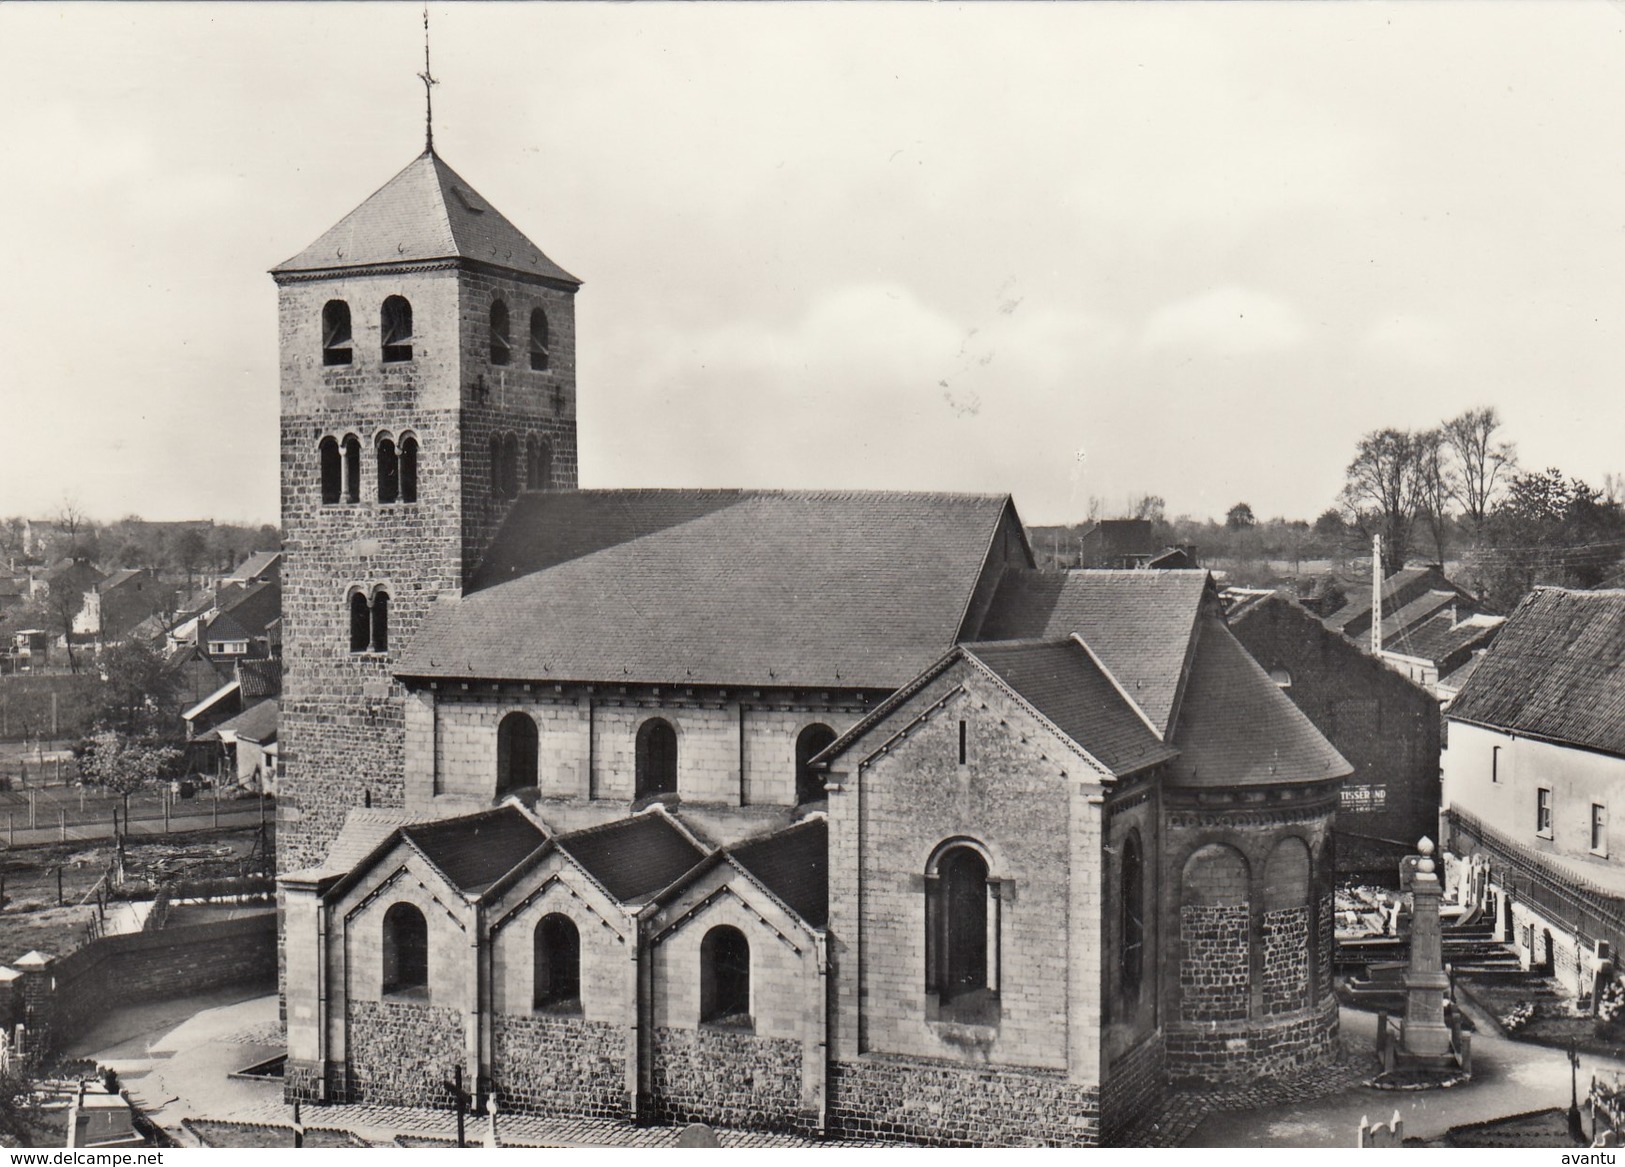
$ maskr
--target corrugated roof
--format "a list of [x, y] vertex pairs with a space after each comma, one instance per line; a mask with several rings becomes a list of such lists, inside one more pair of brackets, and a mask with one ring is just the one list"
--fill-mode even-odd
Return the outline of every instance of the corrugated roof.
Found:
[[1525, 596], [1499, 632], [1449, 709], [1449, 717], [1542, 737], [1625, 756], [1625, 599], [1625, 590], [1587, 592], [1541, 586]]
[[267, 698], [256, 702], [215, 728], [216, 733], [231, 732], [242, 738], [255, 743], [264, 744], [276, 739], [279, 721], [279, 704], [274, 698]]
[[471, 815], [425, 823], [413, 823], [402, 828], [402, 833], [418, 846], [458, 889], [465, 892], [477, 892], [504, 875], [545, 841], [546, 834], [522, 812], [509, 805]]
[[1115, 775], [1124, 776], [1173, 757], [1177, 751], [1162, 742], [1078, 643], [1071, 640], [1059, 642], [983, 642], [966, 646], [966, 652], [982, 662], [1030, 704]]
[[442, 259], [465, 258], [578, 286], [581, 282], [556, 264], [432, 151], [426, 151], [304, 250], [272, 269], [273, 273], [341, 269]]
[[591, 491], [526, 495], [514, 506], [478, 579], [511, 573], [516, 576], [430, 610], [396, 670], [402, 676], [575, 681], [892, 688], [908, 680], [953, 644], [1009, 498], [1005, 496], [850, 492]]
[[624, 903], [643, 900], [667, 887], [705, 857], [706, 853], [661, 813], [649, 812], [557, 837], [556, 843], [582, 866], [615, 898]]
[[1168, 766], [1169, 782], [1181, 786], [1227, 787], [1339, 778], [1353, 772], [1349, 764], [1268, 676], [1217, 617], [1207, 616], [1198, 623], [1198, 642], [1172, 742], [1180, 753]]
[[729, 849], [731, 856], [808, 924], [817, 928], [825, 927], [828, 917], [828, 821], [820, 816], [767, 836], [745, 841]]
[[1007, 571], [978, 638], [984, 640], [1062, 640], [1078, 634], [1166, 737], [1192, 632], [1209, 587], [1206, 571], [1093, 570], [1054, 572], [1016, 569]]

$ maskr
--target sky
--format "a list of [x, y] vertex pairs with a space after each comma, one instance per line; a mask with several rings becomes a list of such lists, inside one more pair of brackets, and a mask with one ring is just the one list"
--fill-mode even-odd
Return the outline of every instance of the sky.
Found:
[[[1426, 427], [1474, 406], [1495, 405], [1526, 466], [1556, 466], [1594, 482], [1625, 467], [1625, 132], [1625, 6], [1600, 0], [1461, 3], [1002, 4], [431, 3], [436, 146], [443, 158], [583, 285], [577, 299], [580, 485], [918, 489], [1013, 493], [1028, 523], [1074, 521], [1155, 493], [1173, 514], [1220, 517], [1239, 500], [1263, 516], [1313, 517], [1334, 502], [1359, 435], [1381, 426]], [[95, 518], [278, 520], [276, 298], [267, 269], [304, 248], [423, 149], [422, 8], [395, 4], [0, 4], [0, 514], [54, 515], [67, 500]]]

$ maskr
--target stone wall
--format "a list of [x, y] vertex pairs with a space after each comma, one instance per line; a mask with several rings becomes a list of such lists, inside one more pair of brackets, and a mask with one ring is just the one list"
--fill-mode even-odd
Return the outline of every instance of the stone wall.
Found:
[[830, 1126], [834, 1132], [853, 1137], [880, 1137], [947, 1146], [1091, 1146], [1100, 1143], [1100, 1094], [1098, 1086], [1069, 1082], [1063, 1074], [985, 1067], [981, 1068], [913, 1059], [868, 1057], [854, 1062], [837, 1062], [831, 1066]]
[[1245, 1019], [1249, 1012], [1250, 990], [1248, 934], [1251, 910], [1245, 903], [1237, 906], [1186, 905], [1181, 908], [1180, 1017], [1187, 1022], [1212, 1022]]
[[1100, 1092], [1100, 1110], [1103, 1141], [1110, 1144], [1116, 1135], [1131, 1125], [1158, 1103], [1163, 1093], [1165, 1068], [1163, 1041], [1160, 1034], [1155, 1034], [1111, 1063], [1103, 1081]]
[[626, 1079], [626, 1033], [622, 1027], [575, 1017], [515, 1016], [498, 1014], [493, 1019], [493, 1073], [502, 1109], [540, 1114], [608, 1118], [630, 1118]]
[[1173, 1027], [1164, 1037], [1170, 1074], [1180, 1081], [1237, 1082], [1292, 1073], [1325, 1064], [1337, 1052], [1338, 1014], [1336, 998], [1329, 996], [1316, 1007], [1271, 1023], [1233, 1024], [1204, 1027]]
[[725, 1028], [702, 1026], [694, 1029], [662, 1026], [654, 1030], [652, 1066], [652, 1102], [655, 1118], [669, 1122], [702, 1121], [716, 1125], [763, 1130], [812, 1129], [818, 1118], [801, 1110], [803, 1049], [799, 1041], [759, 1037], [752, 1033]]
[[1262, 921], [1262, 969], [1263, 1011], [1267, 1014], [1292, 1012], [1310, 1005], [1310, 911], [1306, 905], [1265, 912]]
[[[450, 1107], [454, 1102], [444, 1084], [452, 1080], [455, 1067], [465, 1062], [463, 1018], [457, 1009], [404, 1001], [350, 1001], [347, 1013], [347, 1076], [342, 1101], [383, 1105]], [[473, 1085], [465, 1069], [465, 1088]]]

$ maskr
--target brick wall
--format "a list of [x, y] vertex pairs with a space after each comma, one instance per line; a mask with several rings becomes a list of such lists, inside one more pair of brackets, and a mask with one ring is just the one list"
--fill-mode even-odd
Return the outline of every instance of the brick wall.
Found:
[[572, 1017], [497, 1015], [493, 1019], [493, 1073], [501, 1109], [549, 1115], [631, 1119], [626, 1081], [626, 1033], [621, 1026]]
[[[463, 1018], [457, 1009], [415, 1002], [351, 1000], [347, 1012], [347, 1079], [342, 1097], [344, 1101], [384, 1105], [451, 1107], [454, 1100], [442, 1084], [452, 1080], [455, 1067], [465, 1062]], [[473, 1082], [465, 1067], [465, 1089]]]
[[695, 1028], [660, 1026], [653, 1031], [652, 1104], [656, 1117], [669, 1122], [702, 1121], [716, 1125], [763, 1130], [815, 1128], [817, 1116], [802, 1109], [802, 1044], [798, 1041], [772, 1038], [735, 1030], [702, 1026]]
[[275, 977], [275, 914], [266, 911], [232, 920], [186, 925], [158, 931], [107, 936], [51, 962], [43, 972], [25, 974], [22, 986], [27, 1015], [24, 1019], [35, 1039], [54, 1049], [71, 1042], [103, 1018], [110, 1007], [139, 1002], [169, 999], [228, 986], [273, 986]]
[[1325, 1065], [1337, 1053], [1338, 1015], [1336, 998], [1329, 995], [1314, 1009], [1293, 1015], [1290, 1019], [1268, 1025], [1197, 1027], [1172, 1027], [1165, 1038], [1170, 1075], [1181, 1081], [1240, 1082], [1263, 1076], [1280, 1076]]
[[1091, 1146], [1099, 1143], [1099, 1089], [1094, 1085], [1071, 1082], [1062, 1074], [1004, 1068], [974, 1067], [901, 1058], [869, 1057], [856, 1061], [834, 1063], [831, 1068], [831, 1126], [836, 1132], [854, 1137], [874, 1136], [947, 1146]]

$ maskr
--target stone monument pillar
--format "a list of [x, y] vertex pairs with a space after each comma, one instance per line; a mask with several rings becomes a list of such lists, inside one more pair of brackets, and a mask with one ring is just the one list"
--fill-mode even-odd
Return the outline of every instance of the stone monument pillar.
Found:
[[1426, 1058], [1449, 1057], [1452, 1053], [1451, 1032], [1444, 1020], [1444, 1004], [1448, 980], [1443, 968], [1440, 905], [1442, 890], [1432, 857], [1435, 845], [1425, 837], [1419, 843], [1420, 859], [1412, 880], [1413, 909], [1411, 922], [1409, 967], [1403, 978], [1407, 996], [1405, 1013], [1401, 1030], [1401, 1048], [1410, 1055]]

